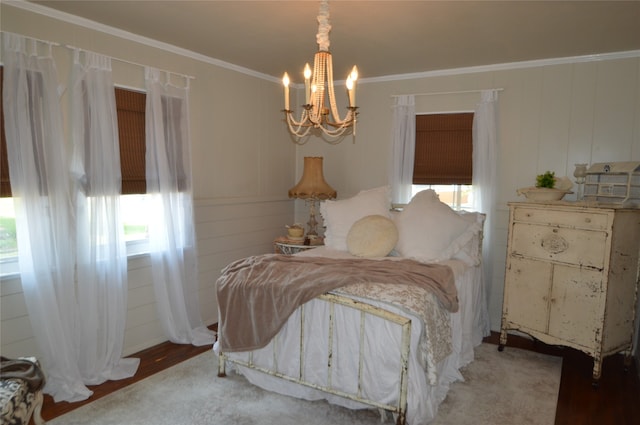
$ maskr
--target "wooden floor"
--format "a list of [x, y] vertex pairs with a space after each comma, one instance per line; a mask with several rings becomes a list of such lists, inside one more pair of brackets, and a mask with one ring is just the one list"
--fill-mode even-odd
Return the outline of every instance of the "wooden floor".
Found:
[[[591, 372], [593, 363], [589, 357], [584, 354], [572, 349], [548, 346], [539, 342], [510, 335], [506, 349], [513, 346], [563, 357], [562, 375], [555, 421], [555, 425], [640, 425], [640, 380], [634, 363], [627, 372], [624, 369], [623, 355], [615, 355], [605, 359], [599, 389], [593, 389], [591, 385]], [[89, 387], [95, 394], [87, 401], [75, 403], [60, 402], [55, 404], [50, 396], [45, 396], [42, 416], [46, 421], [106, 395], [210, 349], [210, 347], [197, 347], [175, 344], [167, 342], [143, 351], [133, 356], [141, 359], [141, 364], [135, 377], [120, 381], [110, 381], [98, 386]], [[493, 334], [484, 341], [497, 344], [499, 335]]]

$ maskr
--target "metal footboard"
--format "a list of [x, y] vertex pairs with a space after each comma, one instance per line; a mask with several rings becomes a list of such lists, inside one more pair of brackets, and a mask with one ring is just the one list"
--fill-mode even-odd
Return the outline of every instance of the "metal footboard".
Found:
[[[396, 425], [405, 425], [406, 421], [408, 377], [408, 368], [411, 332], [411, 320], [407, 318], [381, 308], [377, 307], [342, 296], [328, 293], [317, 298], [329, 303], [328, 356], [327, 360], [328, 370], [328, 377], [326, 386], [306, 381], [303, 373], [304, 367], [304, 333], [305, 325], [304, 305], [300, 307], [301, 311], [300, 342], [300, 366], [298, 376], [291, 376], [277, 371], [277, 351], [274, 343], [273, 350], [275, 370], [264, 368], [253, 363], [253, 353], [249, 353], [248, 361], [230, 358], [220, 351], [218, 366], [218, 377], [226, 376], [225, 365], [227, 361], [296, 383], [304, 385], [325, 392], [391, 412], [397, 415]], [[382, 403], [364, 398], [362, 394], [362, 378], [365, 348], [365, 318], [367, 314], [373, 315], [400, 326], [402, 331], [400, 352], [399, 389], [399, 399], [396, 405]], [[334, 332], [334, 304], [339, 304], [360, 311], [359, 365], [358, 372], [357, 393], [346, 392], [333, 388], [332, 383]]]

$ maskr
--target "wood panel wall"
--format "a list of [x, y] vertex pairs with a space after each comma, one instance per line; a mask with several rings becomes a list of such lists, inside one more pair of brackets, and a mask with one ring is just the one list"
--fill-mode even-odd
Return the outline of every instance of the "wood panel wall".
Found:
[[[293, 201], [283, 200], [247, 200], [231, 202], [205, 200], [195, 201], [195, 216], [198, 245], [200, 310], [204, 324], [209, 325], [217, 322], [218, 316], [215, 292], [215, 283], [223, 267], [233, 260], [253, 255], [273, 252], [272, 240], [284, 233], [284, 224], [293, 222]], [[157, 317], [149, 256], [141, 255], [128, 259], [128, 305], [124, 347], [124, 354], [128, 355], [167, 340], [163, 333]], [[39, 355], [29, 319], [19, 278], [5, 279], [1, 284], [1, 351], [3, 356], [16, 357], [28, 353]]]

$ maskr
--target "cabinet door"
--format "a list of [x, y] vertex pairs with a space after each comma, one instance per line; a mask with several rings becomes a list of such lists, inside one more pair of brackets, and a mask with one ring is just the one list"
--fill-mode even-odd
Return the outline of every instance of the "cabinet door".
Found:
[[510, 257], [505, 282], [505, 314], [509, 323], [514, 325], [543, 333], [547, 333], [550, 289], [553, 268], [551, 263], [518, 258]]
[[555, 265], [553, 271], [553, 283], [549, 311], [549, 335], [591, 349], [599, 345], [602, 337], [602, 328], [605, 297], [602, 280], [603, 280], [602, 272], [581, 268]]

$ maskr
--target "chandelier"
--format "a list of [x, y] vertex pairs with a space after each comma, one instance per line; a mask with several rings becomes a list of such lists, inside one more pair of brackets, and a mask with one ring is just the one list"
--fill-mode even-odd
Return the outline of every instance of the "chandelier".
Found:
[[306, 143], [306, 138], [313, 130], [318, 134], [329, 137], [329, 141], [325, 138], [328, 143], [340, 143], [335, 139], [341, 137], [351, 127], [355, 136], [357, 109], [355, 105], [355, 89], [358, 71], [355, 65], [346, 80], [349, 104], [344, 118], [340, 117], [336, 104], [333, 77], [332, 55], [329, 51], [329, 34], [331, 27], [329, 20], [329, 8], [327, 0], [321, 0], [318, 18], [318, 32], [316, 37], [319, 48], [314, 57], [313, 72], [308, 63], [304, 67], [305, 91], [305, 103], [302, 107], [300, 119], [296, 120], [294, 113], [289, 106], [289, 88], [290, 80], [286, 71], [283, 77], [285, 104], [285, 115], [288, 128], [296, 143], [301, 144]]

